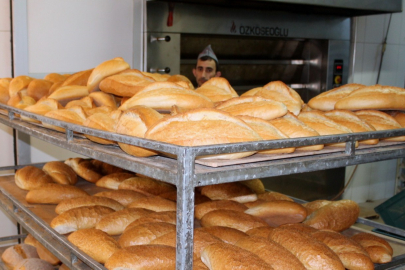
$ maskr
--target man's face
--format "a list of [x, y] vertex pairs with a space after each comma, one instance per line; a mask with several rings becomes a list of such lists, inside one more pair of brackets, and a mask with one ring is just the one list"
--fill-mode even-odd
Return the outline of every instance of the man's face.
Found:
[[220, 72], [216, 72], [216, 68], [215, 61], [211, 59], [204, 61], [198, 59], [196, 68], [194, 70], [193, 68], [193, 73], [196, 78], [197, 83], [199, 88], [204, 82], [205, 82], [212, 78], [216, 76], [220, 76]]

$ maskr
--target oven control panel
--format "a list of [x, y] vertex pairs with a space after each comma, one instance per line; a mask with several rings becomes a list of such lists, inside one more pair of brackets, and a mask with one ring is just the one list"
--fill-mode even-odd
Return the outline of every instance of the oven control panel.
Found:
[[336, 59], [335, 61], [334, 59], [333, 77], [333, 88], [335, 88], [341, 86], [343, 83], [343, 60], [339, 59]]

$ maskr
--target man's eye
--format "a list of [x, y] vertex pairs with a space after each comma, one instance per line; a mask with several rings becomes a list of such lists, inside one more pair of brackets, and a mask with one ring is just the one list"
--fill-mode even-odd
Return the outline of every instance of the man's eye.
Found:
[[202, 67], [198, 67], [198, 71], [203, 71], [203, 68]]
[[209, 67], [206, 71], [210, 73], [211, 72], [214, 70], [210, 68]]

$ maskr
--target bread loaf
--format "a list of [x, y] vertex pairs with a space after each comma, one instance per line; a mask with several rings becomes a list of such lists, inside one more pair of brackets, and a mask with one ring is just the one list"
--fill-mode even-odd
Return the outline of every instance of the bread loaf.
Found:
[[37, 258], [28, 258], [20, 261], [14, 266], [13, 270], [54, 270], [54, 266], [48, 262], [44, 260]]
[[7, 105], [11, 106], [18, 109], [23, 109], [31, 105], [33, 105], [36, 103], [35, 99], [29, 96], [25, 95], [24, 95], [20, 92], [19, 92], [13, 96], [10, 96], [9, 100], [7, 101]]
[[74, 106], [80, 106], [83, 108], [92, 108], [96, 107], [93, 100], [90, 96], [86, 96], [78, 100], [73, 100], [67, 103], [65, 106], [66, 109], [70, 108]]
[[[106, 175], [107, 175], [115, 173], [125, 172], [125, 170], [121, 168], [111, 164], [98, 160], [92, 159], [91, 162], [97, 169], [101, 174]], [[114, 120], [115, 118], [115, 112], [117, 111], [113, 111], [112, 115], [111, 115]], [[119, 112], [118, 113], [119, 115]]]
[[149, 197], [140, 198], [136, 200], [127, 206], [129, 208], [143, 208], [158, 212], [167, 211], [176, 211], [176, 203], [172, 201], [164, 199], [160, 197], [156, 196], [147, 196]]
[[53, 183], [53, 179], [42, 170], [36, 167], [29, 165], [17, 170], [15, 174], [15, 182], [18, 187], [24, 190], [30, 190], [35, 189], [45, 184], [49, 183]]
[[34, 79], [28, 84], [27, 89], [27, 95], [32, 97], [36, 100], [38, 101], [39, 100], [43, 97], [48, 95], [49, 90], [53, 84], [53, 82], [41, 79]]
[[240, 240], [248, 236], [248, 234], [236, 229], [228, 227], [218, 226], [213, 226], [211, 227], [206, 227], [199, 229], [211, 234], [212, 235], [220, 239], [226, 243], [233, 244], [234, 244]]
[[63, 82], [57, 82], [53, 83], [53, 84], [49, 90], [48, 95], [48, 96], [57, 90], [58, 88], [62, 87]]
[[220, 209], [237, 211], [242, 212], [246, 211], [248, 208], [244, 205], [240, 203], [234, 201], [226, 200], [220, 200], [216, 201], [211, 201], [199, 204], [195, 206], [195, 211], [194, 211], [196, 219], [201, 219], [204, 215], [214, 210], [220, 210]]
[[347, 229], [355, 223], [359, 215], [360, 209], [356, 202], [349, 200], [342, 200], [338, 201], [333, 201], [325, 206], [321, 207], [308, 216], [304, 223], [308, 225], [317, 229], [328, 229], [339, 232]]
[[361, 245], [367, 252], [374, 263], [386, 263], [392, 261], [393, 250], [389, 243], [385, 240], [377, 236], [370, 233], [358, 233], [350, 238], [355, 241]]
[[268, 99], [258, 96], [243, 96], [239, 97], [236, 97], [223, 102], [215, 107], [218, 109], [227, 112], [235, 116], [241, 115], [245, 115], [264, 119], [265, 120], [269, 120], [277, 118], [282, 116], [286, 114], [288, 110], [286, 106], [281, 102]]
[[[47, 112], [56, 110], [61, 109], [63, 108], [61, 104], [57, 101], [53, 99], [45, 98], [44, 99], [38, 100], [35, 104], [25, 107], [24, 110], [33, 113], [41, 115], [45, 115]], [[39, 123], [40, 123], [40, 121], [21, 115], [21, 119], [32, 122]]]
[[154, 213], [150, 210], [139, 208], [127, 208], [122, 210], [117, 211], [105, 216], [96, 224], [95, 228], [103, 231], [110, 235], [117, 235], [122, 234], [129, 224], [138, 219], [149, 214]]
[[[101, 113], [97, 113], [90, 115], [83, 123], [83, 125], [89, 128], [99, 129], [99, 130], [111, 132], [115, 132], [116, 126], [116, 121], [107, 114]], [[106, 139], [99, 137], [86, 134], [84, 134], [85, 137], [94, 142], [106, 145], [111, 145], [116, 144], [116, 142], [108, 139]]]
[[51, 227], [61, 234], [65, 234], [81, 229], [94, 228], [99, 221], [105, 216], [114, 212], [111, 208], [97, 205], [98, 206], [89, 206], [74, 208], [67, 211], [55, 217], [51, 222]]
[[61, 262], [59, 258], [57, 257], [46, 248], [37, 240], [30, 234], [27, 234], [29, 235], [25, 238], [24, 243], [25, 244], [31, 245], [35, 247], [37, 251], [39, 258], [53, 265], [57, 265]]
[[87, 196], [85, 197], [76, 198], [70, 199], [66, 199], [62, 201], [56, 206], [55, 211], [58, 214], [60, 214], [71, 209], [81, 207], [93, 206], [98, 205], [108, 207], [114, 210], [115, 211], [123, 210], [124, 206], [112, 199], [104, 197], [94, 196]]
[[132, 177], [125, 180], [120, 184], [119, 183], [118, 189], [131, 190], [136, 191], [142, 193], [146, 195], [157, 195], [168, 192], [174, 191], [177, 189], [172, 185], [152, 178], [140, 176], [135, 176], [137, 177]]
[[76, 231], [72, 233], [68, 236], [68, 240], [86, 254], [88, 255], [96, 261], [103, 264], [117, 251], [120, 249], [117, 241], [112, 237], [106, 233], [100, 230], [93, 228], [87, 229], [81, 229]]
[[265, 221], [269, 225], [273, 227], [277, 227], [284, 224], [295, 223], [299, 223], [305, 220], [307, 216], [307, 212], [305, 208], [301, 205], [297, 203], [293, 202], [280, 200], [281, 201], [275, 201], [265, 202], [255, 207], [250, 208], [244, 213], [260, 218]]
[[267, 225], [265, 226], [257, 227], [249, 230], [247, 231], [246, 232], [247, 235], [252, 236], [261, 237], [267, 239], [270, 233], [274, 228], [275, 227], [271, 227]]
[[293, 199], [289, 197], [288, 196], [278, 192], [270, 191], [265, 191], [267, 192], [258, 195], [258, 198], [263, 200], [266, 201], [276, 201], [280, 200], [289, 201], [293, 202]]
[[168, 233], [176, 231], [176, 226], [172, 224], [168, 223], [160, 222], [155, 222], [153, 223], [148, 223], [139, 225], [125, 231], [119, 238], [118, 242], [121, 247], [126, 247], [136, 245], [145, 245], [150, 243], [150, 242], [158, 237]]
[[119, 172], [118, 173], [114, 173], [106, 175], [100, 178], [96, 183], [97, 186], [115, 190], [118, 190], [118, 186], [125, 180], [132, 177], [135, 177], [135, 173]]
[[[162, 119], [162, 115], [155, 110], [151, 108], [144, 106], [136, 106], [129, 109], [122, 114], [116, 126], [116, 132], [120, 134], [128, 135], [141, 138], [144, 138], [146, 132], [150, 127], [161, 119]], [[157, 154], [157, 152], [152, 150], [147, 149], [137, 146], [123, 143], [119, 142], [118, 144], [123, 151], [131, 155], [143, 157], [152, 156]]]
[[[148, 223], [162, 222], [171, 224], [176, 225], [177, 218], [176, 211], [162, 211], [158, 212], [149, 212], [148, 214], [141, 217], [133, 221], [129, 224], [126, 226], [125, 231], [137, 226]], [[139, 208], [128, 208], [131, 209], [141, 209], [145, 210], [147, 209]], [[147, 210], [150, 211], [152, 210]]]
[[44, 80], [51, 81], [53, 83], [64, 82], [67, 78], [68, 77], [62, 74], [56, 73], [51, 73], [47, 74], [44, 78]]
[[[55, 119], [61, 121], [70, 123], [78, 125], [82, 125], [86, 118], [84, 111], [81, 107], [77, 106], [76, 107], [72, 107], [68, 109], [63, 109], [50, 111], [45, 114], [44, 116]], [[48, 128], [56, 130], [61, 132], [65, 132], [65, 128], [60, 127], [60, 126], [49, 124], [45, 122], [42, 122], [42, 125]]]
[[232, 182], [230, 183], [225, 183], [205, 186], [201, 188], [201, 194], [206, 196], [212, 200], [226, 200], [241, 196], [251, 195], [255, 195], [251, 189], [245, 185], [242, 184], [237, 182]]
[[112, 94], [105, 93], [100, 91], [96, 91], [98, 92], [93, 92], [89, 94], [89, 97], [91, 97], [97, 107], [106, 106], [110, 107], [114, 109], [117, 109], [117, 102], [115, 98]]
[[91, 74], [93, 70], [94, 69], [87, 69], [89, 70], [80, 71], [73, 74], [64, 80], [61, 86], [77, 85], [82, 86], [86, 86], [87, 84], [88, 79]]
[[22, 260], [28, 258], [39, 258], [38, 254], [35, 247], [27, 244], [17, 244], [15, 245], [7, 248], [2, 254], [1, 258], [4, 263], [8, 268], [9, 269], [13, 269], [15, 265], [16, 265]]
[[331, 203], [333, 201], [325, 200], [317, 200], [309, 202], [303, 204], [303, 205], [307, 210], [308, 215], [312, 214], [315, 211], [322, 207]]
[[101, 91], [119, 96], [128, 97], [132, 97], [148, 85], [155, 81], [154, 80], [145, 76], [141, 72], [134, 70], [127, 70], [115, 75], [110, 76], [106, 78], [101, 81], [99, 87]]
[[221, 77], [213, 77], [204, 83], [198, 88], [195, 91], [207, 97], [213, 102], [217, 104], [220, 102], [239, 96], [226, 79]]
[[97, 196], [109, 198], [114, 200], [126, 207], [127, 206], [133, 202], [137, 200], [146, 196], [146, 195], [143, 194], [135, 191], [129, 190], [111, 190], [113, 191], [108, 191], [100, 192], [93, 195]]
[[42, 204], [57, 204], [66, 199], [70, 199], [90, 196], [86, 192], [78, 187], [69, 185], [64, 185], [53, 183], [48, 183], [36, 188], [31, 190], [27, 193], [26, 198], [27, 203], [35, 204], [33, 203]]
[[28, 76], [22, 75], [15, 77], [10, 81], [9, 88], [9, 94], [10, 98], [14, 96], [19, 92], [27, 89], [28, 86], [31, 81], [35, 79], [33, 78]]
[[336, 102], [343, 98], [347, 96], [354, 91], [360, 88], [365, 87], [365, 85], [353, 83], [351, 84], [346, 84], [341, 86], [322, 93], [312, 98], [308, 103], [309, 107], [316, 110], [327, 111], [334, 110]]
[[[184, 146], [195, 146], [217, 144], [242, 142], [263, 140], [262, 138], [245, 123], [239, 119], [219, 110], [213, 109], [196, 109], [180, 114], [162, 119], [153, 126], [149, 128], [145, 135], [145, 138]], [[207, 156], [200, 156], [196, 159], [202, 158], [211, 159], [235, 159], [245, 157], [254, 154], [254, 151], [228, 154], [222, 154]]]
[[1, 78], [0, 81], [0, 103], [7, 104], [8, 100], [10, 99], [9, 88], [10, 81], [13, 79], [9, 78]]
[[236, 246], [230, 244], [224, 243], [217, 243], [208, 246], [202, 251], [201, 255], [201, 259], [203, 263], [207, 265], [209, 269], [214, 270], [231, 270], [235, 269], [246, 270], [250, 269], [265, 270], [271, 270], [275, 269], [272, 267], [256, 255], [246, 250]]
[[264, 261], [270, 265], [276, 270], [283, 270], [287, 269], [296, 270], [304, 270], [306, 269], [302, 263], [298, 259], [298, 258], [285, 248], [279, 244], [271, 240], [260, 237], [251, 236], [243, 238], [236, 243], [236, 247], [237, 246], [253, 253], [259, 257]]
[[97, 169], [92, 163], [91, 160], [84, 159], [80, 158], [70, 158], [66, 160], [65, 159], [65, 164], [72, 168], [76, 173], [78, 175], [85, 180], [89, 182], [94, 183], [98, 181], [102, 176]]
[[48, 98], [51, 98], [56, 100], [62, 104], [64, 106], [70, 101], [80, 99], [89, 95], [89, 93], [86, 87], [84, 86], [70, 85], [68, 86], [63, 86], [57, 89], [48, 96]]
[[310, 270], [319, 269], [339, 269], [343, 270], [345, 269], [338, 256], [329, 248], [323, 243], [313, 238], [309, 235], [294, 229], [282, 228], [276, 228], [269, 233], [269, 238], [281, 245], [297, 257], [306, 268]]
[[64, 163], [59, 161], [52, 161], [45, 164], [42, 169], [45, 172], [51, 177], [52, 177], [53, 181], [59, 184], [71, 185], [75, 185], [77, 182], [77, 176], [73, 169]]
[[405, 113], [401, 111], [388, 111], [387, 113], [393, 117], [402, 127], [405, 127]]
[[[172, 82], [176, 83], [180, 85], [184, 85], [184, 87], [192, 89], [194, 89], [194, 87], [192, 83], [186, 76], [178, 74], [174, 74], [176, 75], [170, 75], [172, 76], [168, 77], [166, 81], [168, 82]], [[217, 78], [219, 77], [214, 77]]]
[[105, 264], [105, 266], [108, 270], [119, 269], [133, 269], [154, 270], [158, 269], [163, 270], [171, 270], [175, 269], [176, 265], [176, 249], [173, 247], [158, 245], [143, 245], [141, 246], [132, 246], [124, 248], [116, 252], [109, 258]]
[[265, 193], [265, 188], [263, 182], [259, 179], [249, 179], [251, 180], [246, 180], [238, 182], [248, 187], [255, 193], [259, 195]]
[[[193, 195], [195, 195], [194, 202], [195, 205], [203, 203], [209, 201], [211, 201], [212, 200], [207, 197], [208, 196], [202, 195], [198, 192], [197, 192]], [[168, 192], [160, 194], [159, 195], [160, 197], [176, 202], [177, 200], [177, 191], [170, 191], [172, 192]]]

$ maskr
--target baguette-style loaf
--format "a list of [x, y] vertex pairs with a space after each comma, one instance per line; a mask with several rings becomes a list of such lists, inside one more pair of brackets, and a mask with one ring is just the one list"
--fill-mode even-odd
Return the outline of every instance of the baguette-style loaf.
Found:
[[173, 82], [183, 86], [183, 87], [188, 88], [194, 90], [194, 85], [192, 83], [186, 76], [178, 74], [174, 74], [176, 75], [172, 75], [165, 80], [168, 82]]
[[115, 190], [118, 190], [118, 186], [125, 180], [132, 177], [135, 177], [135, 173], [119, 172], [118, 173], [114, 173], [106, 175], [100, 178], [96, 183], [97, 186]]
[[9, 94], [10, 98], [14, 96], [19, 92], [27, 89], [28, 86], [31, 81], [35, 79], [33, 78], [28, 76], [22, 75], [15, 77], [10, 81], [9, 88]]
[[50, 98], [54, 99], [58, 101], [64, 106], [70, 101], [80, 99], [89, 95], [89, 93], [86, 87], [84, 86], [71, 85], [67, 86], [64, 86], [57, 89], [47, 97]]
[[59, 258], [57, 257], [46, 248], [36, 239], [30, 234], [27, 234], [29, 235], [25, 238], [24, 243], [25, 244], [31, 245], [35, 247], [37, 251], [39, 258], [48, 262], [53, 265], [57, 265], [61, 262]]
[[234, 244], [240, 240], [246, 237], [248, 237], [248, 234], [236, 229], [228, 227], [218, 226], [214, 226], [210, 227], [204, 227], [200, 229], [211, 234], [225, 242], [225, 243]]
[[262, 227], [257, 227], [249, 230], [247, 231], [246, 232], [247, 235], [252, 236], [262, 237], [263, 238], [268, 239], [268, 237], [271, 231], [274, 230], [274, 227], [266, 226], [260, 226]]
[[115, 75], [110, 76], [106, 78], [101, 81], [99, 87], [101, 91], [119, 96], [128, 97], [132, 97], [148, 85], [155, 81], [154, 80], [142, 75], [142, 72], [137, 73], [136, 70], [127, 70]]
[[[83, 125], [84, 120], [85, 122], [86, 117], [82, 108], [78, 106], [75, 106], [68, 109], [62, 109], [50, 111], [45, 114], [46, 117], [52, 118], [57, 120], [74, 124], [79, 125]], [[46, 123], [47, 122], [42, 122], [43, 126], [52, 129], [63, 132], [65, 132], [65, 128], [58, 126]]]
[[317, 200], [309, 202], [303, 204], [303, 205], [307, 210], [308, 216], [312, 214], [315, 211], [322, 207], [331, 203], [333, 201], [325, 200]]
[[[242, 142], [263, 140], [260, 136], [244, 122], [238, 118], [230, 115], [228, 113], [215, 109], [196, 109], [170, 117], [164, 118], [148, 129], [144, 138], [185, 146], [195, 146], [217, 144]], [[201, 158], [212, 159], [235, 159], [245, 157], [254, 154], [254, 151], [247, 152], [202, 156], [197, 157], [197, 159]]]
[[201, 188], [201, 194], [206, 196], [212, 200], [226, 200], [241, 196], [244, 196], [254, 194], [252, 190], [248, 187], [240, 183], [236, 182], [232, 182], [230, 183], [225, 183], [205, 186]]
[[37, 258], [27, 258], [20, 261], [14, 266], [13, 270], [32, 270], [53, 270], [55, 269], [53, 265], [50, 263], [44, 260]]
[[27, 258], [39, 258], [38, 254], [35, 247], [31, 245], [25, 244], [16, 244], [16, 245], [9, 247], [2, 253], [1, 258], [4, 263], [8, 268], [9, 269], [13, 269], [14, 266], [20, 261]]
[[152, 195], [157, 195], [168, 192], [176, 191], [176, 187], [168, 183], [151, 178], [142, 176], [135, 176], [122, 181], [122, 183], [118, 185], [118, 190], [131, 190], [139, 192], [149, 196]]
[[159, 237], [168, 233], [176, 231], [176, 225], [168, 223], [160, 222], [156, 222], [152, 223], [147, 223], [132, 227], [131, 229], [125, 230], [119, 238], [118, 242], [121, 247], [126, 247], [136, 245], [147, 245], [153, 240]]
[[80, 106], [85, 109], [90, 108], [94, 108], [96, 107], [92, 98], [88, 96], [87, 96], [77, 100], [73, 100], [67, 103], [65, 106], [66, 109], [70, 108], [74, 106]]
[[127, 206], [129, 208], [143, 208], [151, 210], [156, 212], [169, 211], [176, 211], [176, 203], [172, 201], [164, 199], [160, 197], [156, 196], [150, 196], [148, 197], [140, 198], [136, 200]]
[[[90, 115], [83, 123], [84, 126], [91, 128], [102, 130], [104, 131], [115, 132], [116, 126], [116, 121], [107, 114], [103, 113], [97, 113]], [[115, 144], [115, 142], [111, 140], [99, 137], [86, 134], [84, 134], [86, 138], [97, 143], [98, 143], [106, 145]]]
[[44, 78], [44, 80], [50, 81], [54, 83], [64, 82], [69, 76], [68, 74], [62, 75], [64, 74], [54, 73], [48, 73]]
[[[171, 224], [176, 225], [177, 218], [176, 211], [172, 211], [152, 212], [151, 210], [147, 210], [150, 212], [148, 214], [141, 217], [133, 221], [129, 224], [127, 226], [124, 231], [128, 230], [136, 226], [137, 226], [148, 223], [162, 222]], [[127, 208], [130, 209], [141, 209], [145, 210], [147, 209], [139, 208]]]
[[75, 173], [73, 169], [64, 163], [59, 161], [52, 161], [45, 164], [42, 169], [45, 172], [51, 177], [52, 177], [53, 181], [59, 184], [71, 185], [75, 185], [77, 182], [77, 174]]
[[101, 174], [93, 164], [91, 160], [79, 158], [70, 158], [66, 160], [65, 159], [65, 164], [71, 167], [76, 173], [78, 175], [85, 180], [89, 182], [94, 183], [98, 181], [102, 176]]
[[232, 87], [227, 79], [220, 77], [213, 77], [204, 83], [198, 88], [195, 91], [206, 96], [210, 99], [215, 103], [221, 102], [239, 96], [236, 92]]
[[254, 193], [259, 194], [263, 194], [266, 192], [265, 189], [263, 182], [259, 179], [249, 179], [251, 180], [246, 180], [238, 182], [250, 188]]
[[113, 254], [121, 248], [118, 243], [113, 237], [102, 231], [94, 228], [89, 228], [87, 229], [81, 229], [76, 231], [72, 233], [68, 236], [68, 240], [82, 251], [98, 262], [104, 264], [111, 256]]
[[94, 194], [94, 196], [97, 196], [109, 198], [114, 200], [126, 207], [127, 206], [133, 202], [137, 200], [146, 196], [146, 195], [135, 191], [129, 190], [113, 190], [111, 191], [105, 191]]
[[367, 252], [374, 263], [386, 263], [392, 261], [393, 250], [389, 243], [385, 240], [377, 236], [370, 233], [358, 233], [350, 238], [355, 241], [361, 245]]
[[10, 78], [1, 78], [0, 81], [0, 103], [5, 104], [7, 104], [8, 100], [10, 99], [9, 88], [10, 81], [13, 80]]
[[[59, 110], [59, 109], [63, 109], [63, 106], [57, 101], [53, 99], [46, 98], [42, 98], [44, 99], [38, 100], [35, 104], [25, 107], [24, 109], [25, 111], [41, 115], [44, 115], [50, 111]], [[21, 119], [32, 122], [39, 123], [40, 123], [40, 121], [21, 115]]]
[[27, 95], [32, 97], [36, 100], [38, 101], [39, 100], [43, 97], [48, 95], [49, 90], [53, 84], [53, 82], [42, 79], [34, 79], [28, 84], [27, 91]]
[[258, 195], [258, 198], [263, 200], [266, 201], [276, 201], [280, 200], [289, 201], [293, 202], [293, 199], [289, 197], [288, 196], [278, 192], [270, 191], [265, 191], [267, 192]]
[[36, 167], [29, 165], [17, 170], [15, 174], [15, 182], [18, 187], [24, 190], [30, 190], [35, 189], [45, 184], [49, 183], [53, 183], [53, 181], [51, 177], [42, 170]]
[[94, 196], [87, 196], [85, 197], [76, 198], [70, 199], [66, 199], [62, 201], [56, 206], [55, 211], [58, 214], [60, 214], [71, 209], [81, 207], [93, 206], [98, 205], [108, 207], [114, 210], [115, 211], [123, 210], [124, 206], [112, 199], [104, 197]]
[[402, 127], [405, 127], [405, 113], [401, 111], [389, 111], [388, 114], [392, 116]]
[[33, 204], [35, 203], [40, 204], [57, 204], [66, 199], [70, 199], [89, 196], [89, 194], [80, 188], [75, 186], [68, 185], [64, 185], [53, 183], [47, 183], [35, 189], [29, 191], [26, 196], [26, 202]]
[[87, 69], [89, 70], [80, 71], [73, 74], [64, 80], [61, 86], [66, 86], [73, 85], [86, 86], [87, 84], [88, 79], [91, 74], [93, 70], [94, 69]]
[[23, 109], [31, 105], [33, 105], [36, 103], [35, 99], [27, 95], [25, 95], [21, 92], [19, 92], [13, 96], [10, 96], [9, 100], [7, 101], [7, 105], [14, 107], [18, 109]]
[[197, 219], [201, 219], [204, 215], [214, 210], [220, 210], [220, 209], [237, 211], [242, 212], [246, 211], [248, 208], [244, 205], [235, 201], [225, 200], [220, 200], [216, 201], [211, 201], [199, 204], [195, 206], [195, 216]]
[[65, 234], [81, 229], [94, 228], [99, 221], [105, 216], [114, 212], [114, 210], [108, 207], [102, 206], [96, 205], [98, 206], [87, 206], [75, 208], [69, 210], [55, 217], [51, 222], [51, 227], [61, 234]]
[[112, 94], [109, 94], [99, 91], [95, 92], [93, 92], [89, 94], [89, 98], [90, 97], [93, 99], [94, 103], [97, 107], [106, 106], [114, 108], [112, 109], [117, 109], [117, 102], [115, 98]]

